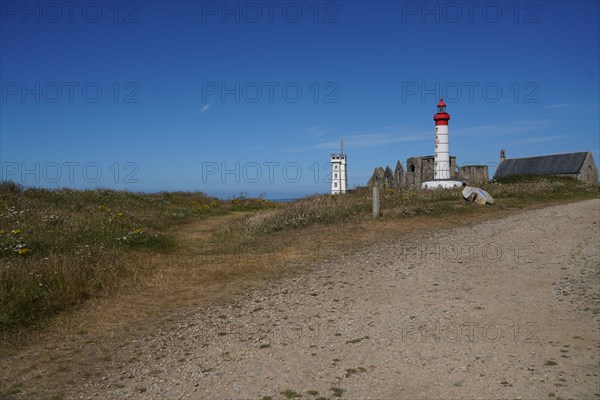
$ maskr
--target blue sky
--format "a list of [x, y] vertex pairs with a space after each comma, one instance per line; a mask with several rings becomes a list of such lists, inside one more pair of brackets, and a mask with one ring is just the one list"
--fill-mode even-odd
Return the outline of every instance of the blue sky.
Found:
[[274, 198], [296, 197], [329, 191], [329, 154], [339, 149], [339, 137], [343, 137], [348, 158], [349, 186], [365, 185], [375, 166], [395, 165], [396, 161], [433, 153], [433, 116], [439, 96], [445, 97], [450, 115], [450, 150], [460, 164], [489, 164], [493, 173], [503, 146], [508, 158], [591, 150], [598, 164], [600, 143], [600, 9], [597, 1], [481, 1], [477, 2], [363, 1], [298, 1], [246, 2], [196, 1], [68, 2], [0, 1], [0, 173], [0, 179], [10, 179], [28, 186], [89, 188], [104, 187], [134, 191], [198, 190], [226, 198], [242, 192]]

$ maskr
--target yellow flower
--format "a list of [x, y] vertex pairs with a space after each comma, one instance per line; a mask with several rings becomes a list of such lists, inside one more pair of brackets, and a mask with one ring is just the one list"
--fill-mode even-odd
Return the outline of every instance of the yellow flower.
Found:
[[139, 234], [143, 233], [143, 230], [138, 228], [133, 231], [134, 234]]
[[11, 233], [14, 235], [18, 235], [22, 232], [21, 231], [20, 229], [14, 229], [16, 230], [12, 230]]
[[0, 230], [0, 235], [6, 234], [5, 233], [5, 231], [1, 229]]
[[27, 248], [22, 248], [18, 249], [17, 253], [20, 255], [25, 255], [32, 251], [31, 250]]

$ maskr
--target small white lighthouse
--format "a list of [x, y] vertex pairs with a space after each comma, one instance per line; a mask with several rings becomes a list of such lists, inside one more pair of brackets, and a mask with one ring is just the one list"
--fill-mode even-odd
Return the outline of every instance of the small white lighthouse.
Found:
[[347, 161], [346, 156], [343, 149], [343, 142], [340, 138], [340, 153], [331, 153], [331, 165], [332, 169], [331, 184], [331, 194], [341, 194], [346, 193], [347, 189]]
[[448, 123], [450, 116], [446, 111], [446, 105], [442, 98], [437, 106], [438, 111], [433, 118], [435, 122], [435, 145], [434, 168], [434, 180], [422, 182], [422, 188], [432, 189], [437, 188], [450, 188], [462, 186], [462, 181], [456, 180], [451, 180], [450, 168], [451, 168], [449, 152], [449, 146]]

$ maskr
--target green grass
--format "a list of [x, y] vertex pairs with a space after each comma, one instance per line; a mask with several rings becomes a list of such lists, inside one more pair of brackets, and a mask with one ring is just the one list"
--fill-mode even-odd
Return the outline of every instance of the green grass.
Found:
[[363, 367], [359, 367], [357, 368], [352, 368], [346, 369], [346, 372], [345, 377], [347, 378], [351, 376], [362, 372], [366, 372], [366, 369]]
[[288, 390], [282, 391], [281, 394], [285, 397], [289, 399], [299, 398], [303, 396], [293, 390], [289, 389]]
[[176, 250], [178, 245], [166, 231], [191, 220], [229, 212], [230, 206], [200, 193], [178, 193], [140, 194], [107, 190], [74, 191], [70, 190], [25, 189], [11, 182], [2, 182], [0, 187], [0, 333], [5, 335], [39, 323], [90, 298], [108, 292], [147, 274], [146, 266], [131, 262], [136, 254], [151, 254]]
[[280, 205], [267, 200], [261, 195], [257, 198], [251, 198], [247, 197], [247, 193], [241, 193], [238, 195], [233, 197], [228, 203], [232, 211], [254, 211], [266, 209], [271, 208], [275, 208]]
[[[18, 335], [21, 330], [40, 324], [58, 314], [90, 299], [107, 294], [128, 285], [135, 287], [152, 272], [146, 261], [156, 254], [176, 252], [179, 245], [173, 234], [179, 226], [192, 221], [226, 214], [232, 211], [247, 211], [246, 215], [224, 223], [212, 237], [216, 243], [225, 243], [215, 251], [226, 252], [229, 244], [234, 252], [246, 247], [258, 252], [270, 247], [274, 234], [300, 231], [307, 228], [324, 225], [360, 223], [371, 220], [371, 192], [365, 189], [342, 195], [317, 195], [286, 204], [274, 204], [263, 198], [251, 199], [242, 194], [227, 201], [221, 201], [200, 193], [175, 193], [141, 194], [100, 189], [83, 191], [71, 190], [25, 189], [11, 182], [2, 182], [0, 186], [0, 335]], [[568, 201], [599, 197], [599, 184], [587, 184], [568, 178], [522, 176], [489, 182], [481, 186], [497, 200], [495, 207], [516, 208], [553, 201]], [[434, 216], [478, 212], [481, 206], [463, 201], [459, 190], [418, 190], [401, 191], [387, 190], [382, 191], [382, 210], [385, 219], [402, 219], [422, 215]]]
[[3, 391], [0, 387], [0, 394], [5, 395], [13, 395], [23, 393], [23, 389], [22, 385], [18, 384], [16, 384], [11, 387], [11, 388], [4, 390]]
[[[216, 235], [216, 239], [243, 244], [249, 244], [261, 242], [263, 238], [278, 232], [302, 229], [315, 225], [368, 220], [372, 218], [372, 196], [369, 190], [359, 190], [348, 194], [334, 196], [328, 195], [318, 195], [305, 198], [289, 204], [234, 220], [224, 225]], [[514, 207], [524, 207], [531, 204], [553, 201], [586, 199], [598, 197], [600, 187], [596, 184], [586, 184], [568, 177], [549, 177], [521, 176], [487, 182], [479, 187], [489, 192], [495, 198], [497, 206]], [[421, 189], [398, 191], [391, 189], [382, 189], [381, 198], [381, 210], [386, 218], [407, 218], [424, 215], [434, 216], [476, 212], [480, 206], [463, 201], [460, 189], [421, 190]]]
[[369, 337], [367, 336], [359, 338], [356, 339], [350, 340], [349, 340], [344, 343], [348, 344], [354, 344], [362, 342], [364, 340], [369, 339]]
[[598, 183], [592, 184], [582, 182], [569, 177], [540, 176], [528, 175], [516, 175], [489, 181], [480, 187], [487, 191], [496, 199], [511, 199], [514, 201], [525, 203], [533, 201], [540, 202], [555, 200], [567, 200], [582, 199], [598, 197], [600, 187]]

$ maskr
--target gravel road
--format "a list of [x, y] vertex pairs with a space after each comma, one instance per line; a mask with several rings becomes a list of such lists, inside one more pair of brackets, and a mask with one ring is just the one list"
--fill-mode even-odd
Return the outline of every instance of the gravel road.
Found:
[[405, 241], [383, 243], [344, 258], [320, 262], [310, 274], [287, 279], [235, 298], [231, 304], [192, 312], [163, 331], [154, 332], [121, 348], [119, 359], [128, 360], [98, 379], [92, 379], [78, 391], [69, 393], [68, 398], [193, 399], [282, 399], [302, 395], [302, 399], [329, 398], [355, 399], [512, 398], [600, 398], [599, 360], [600, 284], [599, 251], [600, 199], [535, 210], [472, 226], [416, 235]]

